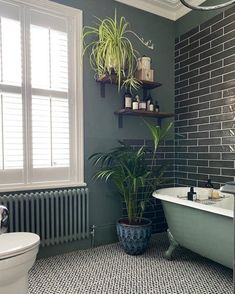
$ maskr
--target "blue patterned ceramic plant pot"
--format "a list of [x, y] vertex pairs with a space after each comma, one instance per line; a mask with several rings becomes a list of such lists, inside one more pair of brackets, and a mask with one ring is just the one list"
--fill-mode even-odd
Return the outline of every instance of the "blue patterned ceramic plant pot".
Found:
[[143, 254], [146, 250], [148, 246], [151, 235], [151, 226], [152, 222], [148, 219], [142, 218], [141, 223], [142, 224], [130, 225], [128, 223], [128, 219], [120, 219], [117, 223], [117, 232], [119, 240], [121, 246], [127, 254], [132, 255], [138, 255]]

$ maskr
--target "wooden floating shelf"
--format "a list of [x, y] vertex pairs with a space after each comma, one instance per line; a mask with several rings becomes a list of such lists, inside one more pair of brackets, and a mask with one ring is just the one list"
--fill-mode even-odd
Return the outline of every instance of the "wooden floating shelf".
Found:
[[105, 76], [102, 78], [100, 78], [96, 79], [96, 82], [107, 84], [118, 84], [117, 77], [116, 75], [112, 75], [108, 76], [109, 75]]
[[152, 81], [139, 80], [139, 81], [141, 84], [142, 88], [151, 89], [152, 89], [162, 86], [162, 84], [158, 82]]
[[124, 109], [119, 110], [121, 111], [116, 111], [115, 114], [118, 115], [124, 115], [141, 116], [156, 117], [165, 118], [169, 117], [173, 117], [176, 115], [173, 113], [160, 112], [152, 111], [140, 110]]
[[[118, 84], [117, 77], [116, 75], [112, 75], [110, 76], [105, 76], [102, 78], [96, 79], [96, 82], [100, 83], [100, 89], [101, 97], [105, 97], [105, 84], [111, 84], [116, 85]], [[142, 87], [144, 91], [144, 95], [142, 96], [146, 97], [146, 94], [148, 89], [150, 90], [161, 86], [162, 84], [158, 82], [152, 81], [139, 80], [140, 84], [141, 82], [141, 87]]]
[[126, 109], [122, 109], [119, 111], [114, 112], [115, 115], [118, 115], [119, 119], [118, 126], [119, 124], [119, 128], [122, 128], [123, 126], [123, 119], [122, 121], [123, 116], [132, 116], [149, 117], [154, 117], [158, 119], [158, 122], [160, 126], [161, 120], [161, 119], [166, 118], [175, 117], [175, 115], [174, 113], [160, 112], [153, 111], [139, 110]]

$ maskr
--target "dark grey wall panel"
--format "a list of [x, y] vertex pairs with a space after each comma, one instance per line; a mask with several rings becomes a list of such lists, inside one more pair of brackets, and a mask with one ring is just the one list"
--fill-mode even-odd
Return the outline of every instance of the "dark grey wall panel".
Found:
[[190, 185], [203, 186], [208, 178], [211, 178], [217, 188], [218, 187], [228, 181], [234, 180], [235, 174], [234, 170], [235, 150], [235, 34], [233, 30], [235, 21], [235, 8], [230, 8], [224, 12], [220, 13], [204, 23], [192, 29], [175, 40], [175, 61], [177, 70], [175, 72], [175, 88], [176, 92], [175, 101], [176, 122], [175, 126], [176, 138], [176, 162], [175, 185]]

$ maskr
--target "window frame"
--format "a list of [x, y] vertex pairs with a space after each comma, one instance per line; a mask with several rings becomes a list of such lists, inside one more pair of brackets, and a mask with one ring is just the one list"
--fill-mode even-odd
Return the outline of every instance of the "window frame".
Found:
[[[40, 189], [61, 187], [80, 186], [86, 186], [84, 179], [84, 128], [83, 105], [83, 62], [82, 53], [83, 49], [82, 40], [82, 31], [83, 19], [81, 10], [73, 8], [46, 0], [0, 0], [3, 2], [16, 5], [21, 7], [21, 13], [20, 18], [21, 24], [27, 22], [22, 32], [21, 41], [22, 47], [26, 49], [22, 51], [22, 84], [19, 90], [22, 95], [22, 99], [27, 101], [23, 103], [23, 121], [25, 133], [24, 138], [24, 146], [27, 146], [23, 151], [24, 153], [24, 166], [23, 171], [24, 184], [0, 184], [0, 192], [9, 191]], [[69, 100], [69, 106], [70, 134], [72, 138], [70, 138], [70, 151], [71, 153], [69, 171], [70, 171], [69, 180], [60, 180], [32, 182], [33, 173], [32, 161], [32, 132], [32, 125], [30, 122], [32, 113], [31, 108], [33, 89], [31, 86], [30, 75], [28, 74], [30, 70], [30, 63], [28, 59], [30, 50], [29, 36], [30, 32], [28, 29], [30, 25], [27, 13], [30, 9], [38, 9], [47, 13], [69, 19], [68, 35], [69, 69], [69, 73], [68, 77], [70, 85], [68, 91], [68, 96], [73, 98]], [[51, 168], [47, 169], [52, 172], [59, 169], [59, 167]], [[71, 75], [75, 78], [70, 79]], [[28, 146], [26, 142], [29, 142]], [[43, 173], [43, 169], [40, 171]]]

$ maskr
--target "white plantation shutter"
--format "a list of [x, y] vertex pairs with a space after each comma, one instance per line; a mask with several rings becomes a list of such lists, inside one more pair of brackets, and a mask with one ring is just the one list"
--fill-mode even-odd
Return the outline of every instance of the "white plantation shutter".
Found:
[[18, 184], [22, 184], [24, 180], [23, 175], [24, 162], [23, 123], [23, 103], [21, 86], [22, 84], [22, 66], [21, 33], [20, 10], [19, 6], [0, 2], [0, 185]]
[[4, 2], [0, 2], [0, 74], [1, 90], [5, 89], [4, 85], [21, 85], [22, 80], [21, 77], [21, 67], [22, 69], [21, 60], [21, 33], [20, 12], [20, 8], [16, 5], [8, 4]]
[[40, 88], [57, 90], [62, 91], [68, 91], [68, 49], [67, 34], [63, 32], [59, 32], [51, 29], [33, 25], [31, 25], [31, 54], [32, 88]]
[[21, 45], [20, 22], [12, 19], [1, 17], [1, 42], [2, 52], [1, 56], [2, 72], [2, 82], [6, 84], [21, 85]]
[[23, 169], [23, 127], [22, 104], [22, 98], [20, 95], [6, 94], [2, 94], [0, 99], [1, 107], [1, 120], [0, 124], [1, 128], [1, 152], [2, 156], [1, 165], [2, 169], [6, 170], [11, 169]]
[[65, 34], [65, 33], [53, 30], [50, 31], [50, 35], [51, 65], [51, 88], [53, 89], [57, 89], [63, 91], [68, 91], [68, 48], [67, 43], [68, 45], [67, 34]]
[[[80, 52], [76, 32], [80, 16], [70, 8], [66, 9], [59, 5], [45, 3], [41, 9], [37, 0], [30, 0], [6, 1], [0, 0], [0, 190], [10, 185], [14, 187], [29, 186], [57, 185], [56, 183], [69, 185], [83, 182], [83, 162], [76, 159], [83, 156], [82, 139], [82, 107], [77, 109], [78, 105], [82, 106], [81, 99], [76, 101], [76, 92], [79, 88], [76, 84], [76, 55]], [[77, 122], [78, 113], [80, 114]], [[19, 2], [19, 6], [15, 3]]]
[[59, 99], [52, 97], [47, 97], [33, 96], [32, 105], [32, 115], [33, 137], [33, 167], [37, 168], [44, 167], [68, 167], [70, 158], [69, 145], [69, 122], [68, 99]]
[[67, 22], [63, 19], [59, 17], [47, 14], [43, 16], [40, 11], [32, 10], [30, 13], [30, 46], [31, 66], [32, 102], [32, 167], [33, 181], [45, 181], [45, 175], [49, 175], [50, 181], [60, 179], [68, 180], [70, 176], [70, 158], [71, 154], [70, 137], [69, 109], [68, 76], [68, 43]]

